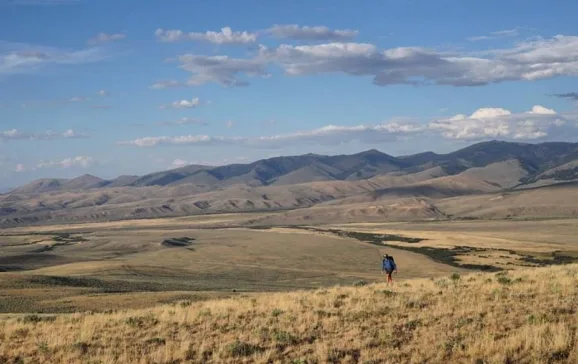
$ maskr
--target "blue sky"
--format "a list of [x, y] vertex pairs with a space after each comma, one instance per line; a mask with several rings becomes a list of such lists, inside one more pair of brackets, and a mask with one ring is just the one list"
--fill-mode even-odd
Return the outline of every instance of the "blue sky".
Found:
[[213, 164], [242, 163], [271, 156], [310, 153], [351, 153], [373, 148], [395, 155], [426, 151], [447, 152], [478, 141], [496, 139], [524, 142], [578, 141], [577, 77], [578, 73], [578, 3], [574, 1], [532, 1], [394, 0], [272, 1], [0, 0], [0, 187], [15, 186], [40, 177], [72, 177], [89, 172], [109, 179], [122, 174], [142, 174], [192, 163]]

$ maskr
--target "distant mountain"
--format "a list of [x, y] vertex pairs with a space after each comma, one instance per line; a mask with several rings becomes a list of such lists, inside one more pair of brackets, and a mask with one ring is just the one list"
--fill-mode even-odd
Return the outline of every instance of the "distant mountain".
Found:
[[63, 183], [60, 189], [63, 190], [79, 190], [95, 188], [102, 187], [106, 185], [107, 181], [98, 177], [88, 174], [81, 176]]
[[122, 187], [134, 185], [139, 178], [139, 176], [129, 175], [122, 175], [124, 176], [120, 176], [115, 179], [107, 181], [103, 183], [103, 187]]
[[[86, 221], [186, 215], [208, 213], [288, 210], [318, 207], [330, 216], [353, 216], [361, 222], [366, 214], [373, 214], [374, 219], [399, 217], [454, 216], [456, 211], [463, 211], [457, 203], [443, 201], [468, 196], [479, 196], [578, 181], [578, 144], [566, 143], [527, 144], [492, 141], [472, 145], [448, 154], [428, 152], [408, 156], [394, 157], [376, 150], [371, 150], [351, 155], [326, 156], [314, 154], [269, 158], [250, 163], [219, 166], [192, 165], [142, 176], [123, 176], [108, 181], [88, 174], [74, 179], [41, 179], [0, 196], [0, 226], [47, 221]], [[520, 208], [525, 213], [540, 214], [540, 204], [551, 206], [546, 199], [548, 190], [543, 190], [532, 207]], [[313, 217], [307, 211], [295, 214], [306, 220]], [[344, 207], [341, 213], [330, 214], [327, 209]], [[566, 184], [566, 191], [576, 187]], [[516, 202], [520, 205], [524, 198], [520, 197]], [[568, 208], [562, 214], [574, 211]], [[564, 201], [571, 204], [578, 201]]]
[[40, 179], [31, 183], [18, 188], [12, 191], [12, 194], [26, 194], [41, 193], [57, 191], [61, 189], [69, 180], [65, 179]]
[[[495, 175], [498, 168], [503, 168], [501, 185], [510, 187], [551, 177], [566, 180], [578, 178], [578, 169], [571, 163], [578, 160], [578, 144], [566, 143], [554, 143], [532, 144], [492, 141], [475, 144], [448, 154], [439, 154], [428, 152], [408, 156], [394, 157], [374, 149], [351, 155], [328, 156], [312, 154], [297, 156], [278, 157], [260, 160], [247, 164], [237, 164], [218, 166], [191, 165], [171, 170], [152, 173], [144, 176], [122, 176], [113, 180], [106, 181], [94, 176], [87, 175], [71, 180], [42, 179], [17, 189], [14, 193], [40, 193], [57, 191], [90, 189], [95, 188], [165, 186], [189, 184], [215, 188], [224, 188], [238, 184], [250, 186], [287, 185], [320, 181], [350, 181], [366, 179], [381, 175], [390, 174], [400, 175], [428, 170], [435, 167], [440, 167], [446, 175], [454, 175], [473, 168], [477, 169], [477, 177], [487, 173]], [[508, 164], [497, 168], [497, 164], [507, 161], [518, 170], [510, 176], [504, 176], [508, 171]], [[494, 164], [493, 170], [480, 169]]]

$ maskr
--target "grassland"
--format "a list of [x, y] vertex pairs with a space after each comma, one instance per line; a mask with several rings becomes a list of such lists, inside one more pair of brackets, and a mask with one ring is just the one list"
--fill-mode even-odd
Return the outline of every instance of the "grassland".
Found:
[[246, 228], [247, 219], [254, 219], [256, 215], [230, 214], [209, 216], [9, 229], [0, 231], [0, 278], [0, 313], [68, 313], [82, 311], [104, 311], [114, 309], [145, 308], [181, 300], [198, 301], [238, 296], [245, 293], [289, 291], [354, 284], [359, 281], [378, 282], [384, 278], [380, 274], [380, 257], [384, 252], [394, 255], [400, 269], [399, 279], [433, 278], [476, 271], [498, 271], [574, 262], [578, 256], [578, 247], [574, 241], [578, 226], [575, 220], [485, 222], [481, 221], [359, 224], [306, 227], [288, 227]]
[[243, 294], [233, 298], [198, 302], [185, 301], [148, 309], [62, 315], [8, 315], [0, 319], [0, 362], [13, 363], [239, 363], [461, 363], [574, 363], [578, 361], [576, 341], [578, 298], [578, 265], [545, 268], [531, 268], [511, 272], [458, 274], [436, 279], [415, 279], [389, 286], [382, 283], [356, 287], [343, 287], [286, 293]]

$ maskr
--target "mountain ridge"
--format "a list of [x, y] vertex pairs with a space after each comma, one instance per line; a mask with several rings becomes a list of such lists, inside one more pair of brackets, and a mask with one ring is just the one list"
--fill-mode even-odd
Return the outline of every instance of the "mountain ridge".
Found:
[[[133, 187], [166, 186], [187, 183], [202, 185], [213, 185], [220, 188], [227, 187], [237, 184], [244, 184], [255, 187], [279, 184], [283, 185], [326, 180], [358, 180], [371, 178], [382, 174], [395, 173], [405, 174], [418, 172], [439, 166], [449, 175], [458, 174], [470, 168], [478, 168], [508, 160], [518, 160], [523, 169], [528, 171], [526, 178], [529, 182], [535, 176], [561, 165], [570, 163], [578, 158], [578, 144], [559, 142], [552, 142], [536, 144], [524, 143], [514, 143], [495, 140], [474, 144], [450, 153], [440, 154], [429, 151], [412, 155], [395, 157], [375, 149], [348, 155], [328, 155], [308, 154], [293, 156], [285, 156], [259, 160], [245, 164], [234, 164], [219, 166], [191, 165], [169, 170], [156, 172], [141, 176], [123, 176], [110, 180], [103, 180], [95, 176], [87, 175], [70, 180], [44, 178], [14, 189], [11, 193], [39, 193], [78, 189], [117, 187]], [[299, 176], [288, 178], [294, 173], [299, 171]]]
[[[264, 159], [245, 164], [235, 164], [217, 167], [193, 165], [141, 176], [122, 176], [112, 180], [103, 180], [90, 174], [73, 179], [41, 179], [0, 196], [0, 226], [62, 222], [63, 223], [164, 217], [219, 213], [292, 211], [282, 219], [286, 222], [343, 221], [467, 218], [479, 216], [483, 218], [521, 216], [576, 216], [578, 211], [574, 206], [578, 199], [578, 187], [568, 182], [578, 181], [578, 144], [566, 143], [525, 144], [493, 141], [475, 144], [447, 154], [428, 152], [408, 156], [396, 157], [374, 150], [348, 155], [327, 156], [312, 154]], [[516, 191], [516, 198], [502, 200], [511, 191]], [[517, 206], [510, 206], [500, 201], [514, 201]], [[564, 188], [554, 189], [557, 184], [564, 184]], [[537, 192], [534, 188], [546, 186]]]

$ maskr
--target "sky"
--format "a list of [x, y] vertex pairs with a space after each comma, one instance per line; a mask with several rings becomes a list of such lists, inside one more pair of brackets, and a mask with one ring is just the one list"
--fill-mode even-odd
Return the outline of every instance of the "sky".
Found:
[[578, 142], [578, 37], [578, 1], [497, 0], [475, 1], [451, 0], [228, 0], [195, 1], [175, 0], [0, 0], [0, 189], [17, 186], [39, 178], [70, 178], [89, 173], [105, 178], [142, 174], [193, 164], [216, 165], [242, 163], [281, 155], [318, 154], [350, 154], [373, 148], [392, 155], [404, 155], [428, 151], [446, 153], [480, 141], [497, 140], [530, 143], [553, 141]]

